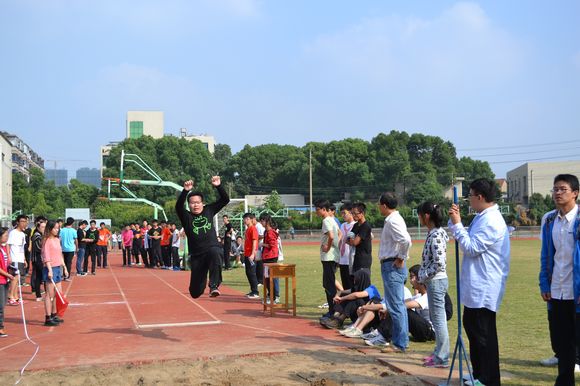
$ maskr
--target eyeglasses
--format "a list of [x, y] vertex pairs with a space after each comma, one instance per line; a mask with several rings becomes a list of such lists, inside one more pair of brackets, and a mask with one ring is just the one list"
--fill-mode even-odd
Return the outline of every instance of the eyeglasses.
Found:
[[361, 212], [353, 211], [350, 213], [353, 215], [357, 215], [361, 214]]
[[476, 194], [468, 193], [467, 197], [476, 197], [480, 195], [481, 194]]
[[554, 193], [565, 193], [569, 191], [571, 190], [565, 187], [559, 188], [561, 187], [555, 187], [549, 192]]

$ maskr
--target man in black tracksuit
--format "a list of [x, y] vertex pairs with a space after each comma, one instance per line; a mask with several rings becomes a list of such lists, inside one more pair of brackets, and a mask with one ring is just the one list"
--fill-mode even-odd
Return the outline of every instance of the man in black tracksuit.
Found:
[[[224, 207], [229, 203], [229, 197], [221, 185], [221, 180], [219, 176], [213, 176], [211, 182], [219, 194], [219, 199], [214, 203], [204, 206], [202, 192], [191, 192], [193, 185], [193, 180], [185, 181], [183, 189], [176, 203], [176, 211], [187, 236], [191, 270], [191, 275], [189, 291], [193, 298], [198, 298], [204, 291], [207, 284], [207, 275], [209, 270], [210, 297], [215, 297], [221, 295], [218, 288], [221, 283], [221, 264], [223, 257], [223, 248], [217, 239], [217, 233], [213, 226], [213, 217]], [[183, 207], [187, 198], [189, 211]]]

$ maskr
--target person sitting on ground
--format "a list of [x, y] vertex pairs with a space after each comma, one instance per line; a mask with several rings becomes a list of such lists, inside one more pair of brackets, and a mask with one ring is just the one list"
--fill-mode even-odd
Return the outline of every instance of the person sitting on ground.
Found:
[[361, 269], [355, 273], [354, 280], [354, 284], [352, 290], [345, 290], [337, 293], [333, 299], [334, 305], [334, 314], [329, 318], [325, 318], [320, 321], [322, 325], [328, 328], [340, 328], [343, 324], [345, 319], [348, 318], [354, 323], [358, 316], [357, 311], [358, 307], [370, 301], [380, 303], [381, 299], [380, 294], [376, 287], [371, 285], [370, 276], [370, 271], [367, 269]]
[[[409, 270], [409, 277], [412, 287], [417, 293], [409, 299], [405, 300], [405, 304], [407, 311], [409, 329], [408, 333], [410, 333], [414, 341], [420, 342], [431, 341], [435, 339], [435, 334], [429, 318], [428, 298], [426, 288], [426, 286], [418, 281], [418, 276], [420, 265], [413, 265]], [[392, 332], [392, 320], [387, 310], [381, 310], [379, 313], [381, 317], [381, 322], [378, 329], [383, 337], [391, 336]]]
[[232, 252], [236, 260], [234, 266], [235, 267], [245, 266], [244, 265], [241, 261], [241, 256], [243, 255], [244, 247], [244, 242], [242, 236], [237, 236], [236, 240], [235, 245], [232, 245]]

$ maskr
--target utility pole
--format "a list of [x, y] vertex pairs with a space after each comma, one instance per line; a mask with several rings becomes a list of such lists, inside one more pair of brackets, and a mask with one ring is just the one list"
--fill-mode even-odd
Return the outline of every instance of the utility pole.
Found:
[[310, 189], [309, 187], [310, 199], [310, 223], [312, 223], [313, 218], [312, 214], [313, 204], [313, 193], [312, 182], [312, 152], [310, 148], [309, 155], [309, 183]]

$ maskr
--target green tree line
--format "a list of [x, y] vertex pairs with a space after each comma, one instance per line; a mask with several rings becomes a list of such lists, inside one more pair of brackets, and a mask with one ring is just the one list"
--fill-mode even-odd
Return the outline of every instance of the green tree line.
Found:
[[[113, 149], [105, 162], [104, 177], [119, 178], [121, 151], [137, 154], [164, 180], [172, 181], [180, 185], [187, 179], [194, 179], [197, 189], [204, 193], [208, 202], [215, 198], [210, 182], [211, 175], [220, 174], [225, 187], [232, 197], [242, 197], [246, 194], [295, 193], [309, 196], [309, 166], [312, 161], [314, 199], [326, 198], [334, 202], [343, 200], [375, 202], [381, 192], [398, 189], [402, 191], [406, 205], [401, 212], [409, 211], [425, 200], [443, 201], [442, 191], [451, 185], [455, 177], [464, 177], [465, 188], [473, 179], [481, 177], [494, 178], [489, 163], [465, 157], [458, 158], [454, 144], [439, 137], [393, 130], [389, 133], [380, 133], [369, 141], [353, 138], [327, 142], [310, 142], [302, 146], [269, 144], [254, 146], [247, 145], [234, 155], [228, 144], [217, 144], [213, 156], [200, 141], [167, 136], [157, 140], [147, 136], [137, 139], [126, 139]], [[73, 179], [68, 186], [57, 187], [51, 182], [46, 182], [40, 170], [33, 172], [29, 183], [15, 172], [13, 179], [13, 208], [28, 213], [43, 214], [53, 218], [63, 217], [66, 207], [90, 207], [94, 217], [112, 219], [114, 225], [153, 217], [153, 209], [140, 204], [112, 202], [103, 199], [104, 192]], [[178, 192], [171, 188], [136, 185], [129, 188], [138, 196], [146, 198], [163, 206], [171, 220], [176, 220], [173, 208]], [[151, 180], [150, 176], [133, 163], [125, 163], [124, 178]], [[126, 197], [119, 189], [113, 188], [114, 197]]]

